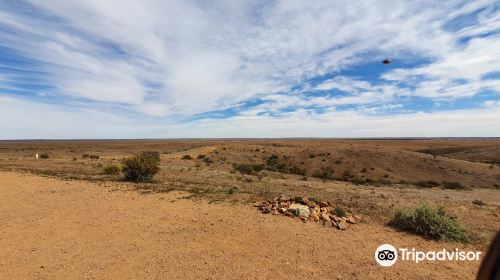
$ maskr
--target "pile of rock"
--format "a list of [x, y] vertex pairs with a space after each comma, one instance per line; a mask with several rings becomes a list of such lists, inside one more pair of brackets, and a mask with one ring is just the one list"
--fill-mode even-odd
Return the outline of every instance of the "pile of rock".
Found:
[[361, 221], [361, 217], [356, 215], [348, 215], [342, 210], [338, 208], [330, 201], [323, 200], [319, 201], [314, 200], [303, 197], [298, 197], [292, 198], [282, 195], [269, 201], [258, 202], [254, 205], [263, 213], [268, 214], [283, 215], [296, 218], [300, 218], [303, 222], [311, 221], [320, 223], [328, 227], [335, 227], [342, 230], [348, 229], [350, 225]]

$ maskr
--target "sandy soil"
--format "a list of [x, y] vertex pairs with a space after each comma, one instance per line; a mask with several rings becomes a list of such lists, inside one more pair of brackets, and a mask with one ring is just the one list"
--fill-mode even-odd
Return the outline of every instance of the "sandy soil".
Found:
[[406, 246], [422, 250], [453, 249], [457, 247], [468, 250], [474, 247], [425, 240], [417, 236], [408, 235], [383, 226], [367, 222], [355, 225], [347, 231], [340, 231], [280, 216], [263, 215], [250, 205], [210, 204], [206, 201], [186, 199], [187, 194], [175, 192], [144, 195], [115, 183], [100, 184], [81, 181], [66, 181], [11, 172], [0, 172], [0, 279], [279, 279], [473, 279], [479, 262], [433, 262], [417, 264], [399, 261], [393, 267], [385, 268], [378, 266], [373, 257], [376, 247], [386, 242], [398, 247]]

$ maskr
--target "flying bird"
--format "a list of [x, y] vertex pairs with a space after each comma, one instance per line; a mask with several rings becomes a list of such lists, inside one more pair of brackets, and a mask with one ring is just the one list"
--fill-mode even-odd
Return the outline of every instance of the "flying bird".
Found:
[[387, 64], [391, 63], [391, 60], [387, 59], [384, 59], [382, 62], [382, 63]]

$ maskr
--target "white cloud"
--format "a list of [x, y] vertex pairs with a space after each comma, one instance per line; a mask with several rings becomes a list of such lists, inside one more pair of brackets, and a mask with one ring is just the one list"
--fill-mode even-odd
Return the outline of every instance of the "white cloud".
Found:
[[497, 104], [488, 108], [430, 113], [413, 113], [404, 115], [376, 116], [354, 111], [342, 112], [331, 111], [320, 115], [307, 110], [300, 110], [277, 117], [265, 116], [240, 116], [227, 119], [202, 120], [186, 123], [161, 122], [154, 120], [147, 122], [139, 122], [132, 117], [121, 117], [114, 114], [80, 108], [69, 110], [63, 106], [45, 104], [14, 98], [0, 96], [0, 123], [1, 139], [50, 138], [73, 138], [84, 139], [107, 138], [166, 138], [189, 137], [220, 137], [224, 138], [239, 137], [295, 137], [299, 136], [316, 137], [434, 137], [463, 137], [466, 130], [468, 136], [491, 137], [500, 135], [500, 111]]
[[[259, 98], [267, 103], [241, 111], [241, 115], [249, 118], [263, 112], [275, 112], [290, 106], [307, 115], [308, 110], [300, 110], [309, 106], [326, 107], [325, 116], [339, 105], [361, 105], [358, 113], [381, 111], [370, 109], [375, 106], [391, 111], [397, 98], [414, 95], [438, 100], [471, 96], [485, 89], [500, 92], [500, 80], [482, 80], [483, 75], [500, 69], [500, 36], [486, 33], [496, 32], [500, 24], [500, 13], [491, 7], [496, 1], [422, 1], [418, 2], [398, 1], [316, 1], [312, 3], [300, 1], [225, 1], [206, 3], [197, 1], [127, 0], [43, 0], [28, 0], [17, 5], [0, 4], [0, 42], [0, 46], [10, 49], [30, 60], [32, 64], [17, 66], [25, 70], [37, 70], [30, 77], [37, 77], [39, 83], [50, 85], [52, 89], [43, 89], [43, 95], [65, 99], [66, 106], [87, 100], [88, 107], [99, 112], [110, 112], [117, 108], [139, 116], [145, 122], [154, 119], [159, 122], [166, 118], [174, 121], [202, 113], [236, 106], [244, 101]], [[368, 62], [378, 61], [387, 56], [403, 62], [423, 58], [430, 61], [427, 65], [400, 69], [385, 74], [379, 83], [346, 76], [337, 76], [312, 86], [308, 80]], [[479, 10], [477, 23], [454, 30], [445, 28], [445, 24]], [[349, 94], [345, 96], [305, 96], [302, 91], [291, 89], [298, 85], [313, 90], [327, 91], [335, 89]], [[0, 75], [0, 91], [19, 89], [19, 85], [12, 81], [26, 77], [13, 71], [12, 76]], [[464, 44], [459, 42], [469, 36], [478, 36]], [[288, 114], [290, 128], [295, 119]], [[86, 108], [82, 102], [75, 109]], [[344, 119], [340, 112], [335, 118]], [[415, 88], [409, 91], [407, 84]]]

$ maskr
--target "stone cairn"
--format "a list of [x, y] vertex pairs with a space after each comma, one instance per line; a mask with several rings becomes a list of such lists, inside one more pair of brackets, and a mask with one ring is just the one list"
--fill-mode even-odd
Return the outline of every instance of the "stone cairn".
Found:
[[267, 214], [283, 215], [295, 218], [299, 218], [304, 222], [310, 221], [319, 223], [327, 227], [335, 227], [341, 230], [345, 230], [349, 228], [350, 225], [361, 221], [361, 217], [356, 215], [351, 215], [347, 214], [341, 217], [341, 211], [335, 211], [336, 207], [331, 201], [321, 200], [322, 201], [311, 200], [305, 197], [298, 197], [292, 198], [282, 195], [271, 200], [262, 202], [257, 202], [254, 206], [258, 208], [262, 213]]

